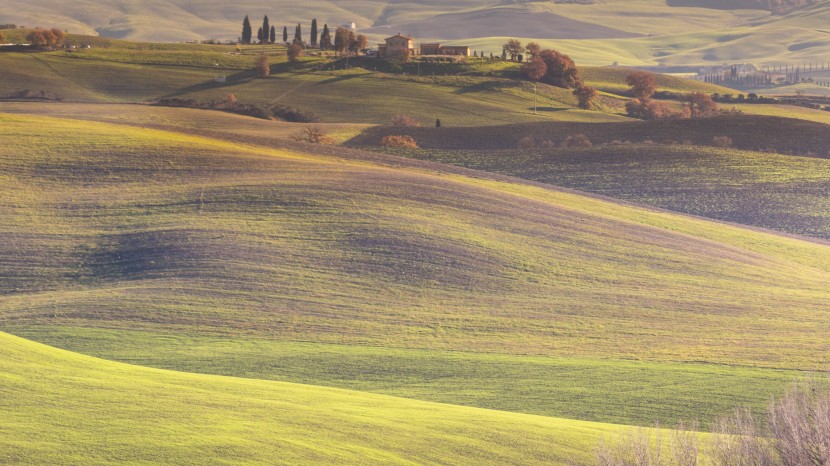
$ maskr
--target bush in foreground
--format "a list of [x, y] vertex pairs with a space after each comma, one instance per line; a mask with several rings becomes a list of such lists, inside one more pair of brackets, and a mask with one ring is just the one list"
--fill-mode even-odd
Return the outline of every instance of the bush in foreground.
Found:
[[729, 466], [830, 466], [830, 388], [827, 383], [812, 382], [795, 385], [780, 399], [771, 401], [766, 420], [762, 422], [753, 417], [749, 410], [739, 408], [730, 416], [719, 418], [713, 425], [713, 433], [704, 445], [698, 446], [700, 440], [695, 428], [689, 429], [682, 424], [672, 433], [669, 442], [665, 441], [663, 431], [638, 429], [611, 441], [604, 441], [597, 449], [597, 463], [604, 466], [637, 465], [697, 465], [700, 451], [706, 452], [711, 464]]

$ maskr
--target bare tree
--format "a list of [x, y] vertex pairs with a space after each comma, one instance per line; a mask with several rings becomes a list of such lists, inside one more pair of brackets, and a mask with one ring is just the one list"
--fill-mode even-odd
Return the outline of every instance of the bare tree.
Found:
[[830, 465], [830, 390], [815, 383], [806, 383], [793, 387], [781, 400], [774, 400], [769, 407], [770, 415], [769, 425], [772, 436], [775, 440], [775, 449], [779, 456], [782, 464], [786, 466], [825, 466]]

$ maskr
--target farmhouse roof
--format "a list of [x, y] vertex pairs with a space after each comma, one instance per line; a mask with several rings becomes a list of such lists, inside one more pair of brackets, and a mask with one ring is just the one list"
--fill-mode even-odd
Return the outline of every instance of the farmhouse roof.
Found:
[[394, 36], [388, 38], [385, 40], [388, 40], [400, 37], [403, 38], [410, 40], [412, 40], [412, 37], [410, 36], [405, 36], [400, 33], [399, 33]]

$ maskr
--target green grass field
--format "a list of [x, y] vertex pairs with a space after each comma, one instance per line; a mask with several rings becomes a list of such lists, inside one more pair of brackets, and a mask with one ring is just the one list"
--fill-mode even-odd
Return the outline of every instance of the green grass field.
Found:
[[[171, 369], [322, 385], [506, 411], [631, 424], [674, 423], [680, 418], [709, 418], [744, 402], [758, 411], [801, 370], [824, 370], [828, 365], [824, 306], [830, 249], [825, 246], [619, 204], [463, 170], [341, 149], [329, 156], [312, 148], [297, 152], [126, 126], [48, 117], [2, 115], [3, 216], [0, 232], [9, 252], [0, 265], [5, 280], [0, 295], [0, 329], [76, 351], [128, 362]], [[35, 129], [45, 125], [58, 139]]]
[[0, 410], [0, 456], [6, 464], [110, 464], [115, 463], [212, 464], [397, 464], [463, 462], [486, 464], [529, 462], [564, 464], [590, 461], [593, 442], [618, 430], [618, 426], [445, 405], [322, 387], [164, 371], [110, 362], [66, 352], [0, 333]]
[[574, 149], [533, 150], [521, 149], [494, 151], [469, 150], [461, 151], [439, 151], [431, 150], [398, 152], [417, 158], [520, 177], [553, 185], [582, 190], [615, 198], [704, 217], [830, 240], [830, 207], [825, 189], [830, 179], [830, 161], [824, 159], [681, 145], [651, 145], [633, 144]]

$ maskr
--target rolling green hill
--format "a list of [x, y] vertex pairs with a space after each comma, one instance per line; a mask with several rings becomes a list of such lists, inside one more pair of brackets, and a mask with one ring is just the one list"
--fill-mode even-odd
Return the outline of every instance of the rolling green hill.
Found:
[[537, 462], [560, 464], [590, 461], [592, 445], [600, 438], [621, 428], [616, 426], [446, 405], [312, 386], [170, 372], [110, 362], [66, 352], [0, 333], [0, 433], [0, 456], [6, 464], [106, 464], [119, 463], [192, 464], [301, 464], [399, 464], [456, 462], [460, 459], [478, 464]]
[[[112, 42], [110, 47], [75, 53], [22, 54], [16, 53], [0, 53], [0, 65], [11, 70], [0, 82], [0, 97], [27, 90], [34, 94], [43, 92], [69, 102], [147, 102], [166, 97], [190, 98], [202, 101], [220, 101], [231, 92], [243, 103], [290, 105], [315, 113], [322, 122], [347, 123], [386, 123], [396, 114], [408, 114], [430, 124], [438, 118], [450, 125], [472, 125], [552, 120], [571, 121], [621, 121], [624, 117], [607, 113], [582, 111], [574, 108], [576, 101], [569, 91], [551, 87], [539, 93], [538, 105], [545, 110], [533, 115], [533, 93], [530, 87], [508, 78], [481, 76], [416, 76], [385, 73], [374, 69], [373, 60], [364, 61], [366, 68], [332, 71], [317, 71], [313, 68], [327, 64], [325, 58], [309, 57], [297, 68], [288, 65], [281, 47], [273, 51], [272, 77], [266, 80], [257, 79], [252, 68], [255, 48], [247, 48], [243, 56], [229, 56], [230, 47], [180, 45], [136, 50], [136, 44]], [[476, 64], [464, 68], [464, 72], [487, 73]], [[216, 75], [227, 76], [227, 83], [213, 82]]]
[[[0, 265], [4, 280], [0, 295], [0, 329], [102, 357], [181, 370], [327, 385], [443, 402], [554, 416], [640, 424], [722, 414], [738, 401], [759, 410], [801, 370], [821, 370], [827, 366], [825, 301], [829, 251], [826, 246], [630, 206], [452, 167], [346, 150], [299, 146], [277, 149], [133, 127], [45, 117], [3, 114], [0, 157], [4, 204], [0, 233], [8, 251]], [[205, 112], [205, 119], [222, 119], [222, 112]]]

